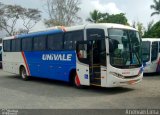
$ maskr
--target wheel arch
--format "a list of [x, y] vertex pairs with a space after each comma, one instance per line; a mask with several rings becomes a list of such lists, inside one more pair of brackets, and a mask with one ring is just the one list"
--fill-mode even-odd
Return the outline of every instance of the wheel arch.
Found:
[[77, 69], [73, 68], [70, 70], [69, 77], [69, 82], [72, 83], [76, 74], [76, 70]]
[[20, 64], [19, 69], [19, 74], [21, 74], [21, 69], [23, 68], [27, 69], [26, 68], [23, 64]]

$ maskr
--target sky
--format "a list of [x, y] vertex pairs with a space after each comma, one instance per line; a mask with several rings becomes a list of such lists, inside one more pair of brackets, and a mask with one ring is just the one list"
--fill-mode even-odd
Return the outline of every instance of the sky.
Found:
[[[156, 16], [150, 17], [151, 13], [155, 10], [151, 10], [149, 5], [153, 4], [153, 0], [80, 0], [81, 2], [80, 6], [81, 10], [78, 13], [78, 14], [83, 20], [83, 24], [88, 22], [84, 21], [89, 17], [89, 13], [95, 9], [96, 9], [102, 12], [107, 12], [111, 14], [125, 13], [129, 23], [131, 24], [135, 21], [138, 22], [138, 21], [143, 23], [146, 28], [147, 26], [147, 25], [150, 21], [154, 20], [156, 22], [160, 17], [160, 16]], [[0, 0], [2, 3], [7, 4], [13, 4], [11, 5], [17, 4], [27, 8], [37, 8], [42, 11], [42, 14], [43, 18], [48, 18], [48, 16], [45, 9], [45, 0]], [[35, 30], [36, 30], [40, 28], [45, 28], [44, 24], [41, 22], [40, 22], [32, 29]]]

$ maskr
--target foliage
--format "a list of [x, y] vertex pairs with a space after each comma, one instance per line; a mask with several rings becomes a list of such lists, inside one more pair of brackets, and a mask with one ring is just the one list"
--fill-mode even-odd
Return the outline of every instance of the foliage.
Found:
[[150, 6], [152, 10], [153, 8], [155, 11], [150, 15], [152, 16], [156, 15], [160, 15], [160, 0], [154, 0], [154, 4]]
[[87, 21], [95, 23], [115, 23], [120, 24], [129, 25], [128, 22], [127, 18], [126, 18], [124, 13], [116, 14], [111, 14], [111, 15], [108, 13], [101, 13], [100, 11], [96, 10], [92, 11], [94, 12], [90, 12], [90, 17], [86, 19]]
[[128, 22], [127, 18], [126, 18], [124, 13], [119, 13], [121, 14], [116, 14], [108, 15], [106, 19], [105, 17], [101, 22], [108, 23], [114, 23], [121, 24], [128, 25]]
[[15, 5], [11, 6], [13, 5], [7, 5], [3, 6], [3, 9], [0, 9], [4, 12], [1, 14], [0, 27], [7, 32], [10, 36], [14, 34], [13, 33], [15, 32], [15, 27], [17, 22], [20, 17], [21, 13], [22, 15], [23, 9], [21, 6]]
[[145, 27], [144, 29], [143, 23], [139, 22], [135, 22], [134, 20], [132, 27], [137, 29], [138, 30], [141, 37], [144, 35]]
[[23, 22], [23, 25], [27, 31], [28, 31], [35, 26], [35, 24], [41, 20], [41, 14], [40, 13], [42, 12], [37, 9], [31, 9], [29, 8], [24, 10], [26, 11], [22, 13], [24, 14], [20, 15], [20, 16]]
[[148, 28], [145, 32], [144, 36], [142, 37], [147, 38], [160, 38], [160, 21], [156, 23], [153, 25], [153, 21], [148, 24]]
[[90, 12], [90, 17], [85, 20], [93, 23], [99, 23], [100, 22], [110, 14], [106, 13], [102, 13], [97, 10], [92, 11], [94, 12]]
[[49, 19], [47, 19], [46, 18], [45, 23], [48, 27], [53, 26], [62, 26], [60, 25], [66, 26], [70, 26], [70, 25], [75, 23], [76, 22], [81, 20], [81, 19], [77, 14], [80, 9], [79, 4], [80, 6], [80, 4], [79, 0], [46, 0], [46, 4], [47, 12], [49, 16]]

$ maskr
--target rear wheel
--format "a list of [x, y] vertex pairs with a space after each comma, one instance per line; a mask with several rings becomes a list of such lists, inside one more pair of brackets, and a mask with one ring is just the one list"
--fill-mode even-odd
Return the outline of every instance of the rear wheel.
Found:
[[27, 74], [26, 69], [23, 67], [21, 67], [20, 72], [21, 78], [26, 81], [30, 78], [27, 76]]

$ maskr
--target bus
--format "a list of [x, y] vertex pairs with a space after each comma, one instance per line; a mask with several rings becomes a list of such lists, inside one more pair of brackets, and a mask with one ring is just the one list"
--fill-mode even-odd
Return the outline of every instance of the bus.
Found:
[[69, 27], [56, 27], [36, 32], [32, 32], [27, 34], [18, 35], [3, 39], [3, 70], [10, 73], [19, 74], [25, 80], [29, 79], [31, 76], [34, 77], [50, 79], [63, 81], [72, 83], [76, 87], [88, 86], [111, 87], [116, 87], [124, 85], [135, 84], [141, 81], [143, 76], [142, 55], [141, 49], [141, 45], [142, 41], [137, 30], [131, 27], [117, 24], [105, 23], [100, 24], [91, 24]]
[[0, 43], [0, 68], [2, 68], [2, 43]]
[[159, 73], [160, 71], [160, 38], [143, 38], [142, 41], [142, 51], [143, 59], [143, 63], [145, 63], [144, 73]]

